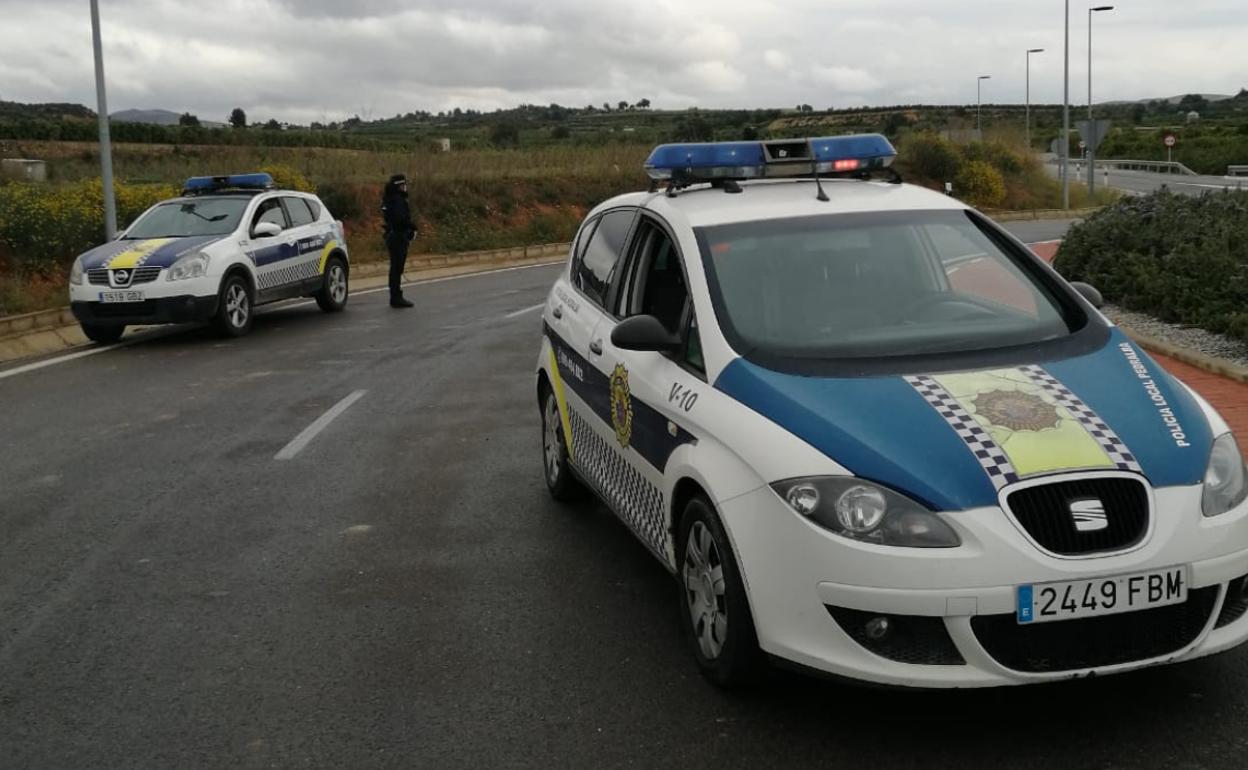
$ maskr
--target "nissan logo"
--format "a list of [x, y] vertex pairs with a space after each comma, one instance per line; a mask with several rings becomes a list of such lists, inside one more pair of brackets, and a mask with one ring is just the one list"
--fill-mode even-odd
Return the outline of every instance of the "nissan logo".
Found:
[[1109, 525], [1108, 517], [1104, 510], [1104, 506], [1101, 500], [1096, 498], [1080, 498], [1069, 502], [1069, 510], [1077, 532], [1094, 532], [1107, 529]]
[[114, 272], [114, 278], [117, 283], [122, 284], [128, 282], [130, 275], [128, 271], [124, 270], [119, 270]]

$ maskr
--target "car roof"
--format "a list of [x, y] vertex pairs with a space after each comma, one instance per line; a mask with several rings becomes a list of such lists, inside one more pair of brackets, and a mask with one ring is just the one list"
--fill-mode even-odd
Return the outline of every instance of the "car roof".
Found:
[[229, 190], [218, 193], [211, 192], [193, 195], [182, 195], [161, 201], [161, 203], [188, 202], [209, 199], [238, 199], [249, 200], [268, 195], [275, 194], [316, 199], [314, 194], [279, 188], [263, 189], [264, 190], [249, 191]]
[[836, 214], [916, 210], [964, 210], [970, 207], [951, 197], [916, 185], [845, 179], [828, 179], [821, 182], [829, 201], [817, 201], [815, 180], [763, 180], [741, 183], [741, 193], [729, 193], [724, 190], [701, 186], [680, 191], [674, 198], [661, 194], [647, 197], [646, 207], [661, 215], [679, 212], [693, 228], [741, 222]]

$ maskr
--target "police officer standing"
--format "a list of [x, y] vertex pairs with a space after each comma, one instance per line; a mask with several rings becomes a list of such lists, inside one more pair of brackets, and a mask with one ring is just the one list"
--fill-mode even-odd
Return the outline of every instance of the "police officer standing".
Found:
[[384, 190], [382, 205], [385, 229], [384, 234], [390, 262], [389, 282], [390, 304], [391, 308], [409, 308], [414, 307], [413, 303], [404, 297], [402, 291], [402, 278], [411, 241], [416, 237], [417, 231], [409, 205], [407, 179], [403, 174], [396, 174], [391, 177]]

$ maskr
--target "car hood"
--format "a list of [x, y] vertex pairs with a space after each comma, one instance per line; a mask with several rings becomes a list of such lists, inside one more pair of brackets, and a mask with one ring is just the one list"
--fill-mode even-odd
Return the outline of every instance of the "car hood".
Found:
[[79, 256], [84, 270], [106, 267], [116, 269], [149, 266], [169, 267], [179, 258], [187, 253], [203, 249], [227, 236], [189, 236], [191, 237], [112, 241], [95, 248]]
[[794, 434], [858, 476], [892, 487], [937, 510], [960, 510], [997, 504], [999, 490], [1013, 481], [1076, 470], [1118, 470], [1142, 473], [1154, 487], [1190, 485], [1202, 482], [1213, 437], [1203, 411], [1189, 393], [1116, 328], [1106, 345], [1093, 353], [1035, 365], [927, 375], [846, 378], [806, 376], [776, 372], [740, 358], [734, 361], [718, 376], [715, 387]]

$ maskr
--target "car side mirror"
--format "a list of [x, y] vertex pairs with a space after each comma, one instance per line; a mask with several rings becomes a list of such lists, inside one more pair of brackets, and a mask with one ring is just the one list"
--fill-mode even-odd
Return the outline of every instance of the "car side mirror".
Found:
[[1081, 296], [1096, 308], [1099, 309], [1104, 305], [1104, 300], [1102, 295], [1098, 289], [1087, 283], [1081, 282], [1072, 282], [1071, 285]]
[[679, 350], [682, 345], [681, 337], [667, 330], [657, 318], [651, 315], [637, 315], [620, 322], [612, 331], [610, 338], [613, 346], [624, 350], [662, 352]]
[[281, 232], [281, 228], [277, 224], [270, 222], [260, 222], [255, 225], [252, 230], [252, 234], [253, 238], [269, 238], [278, 236]]

